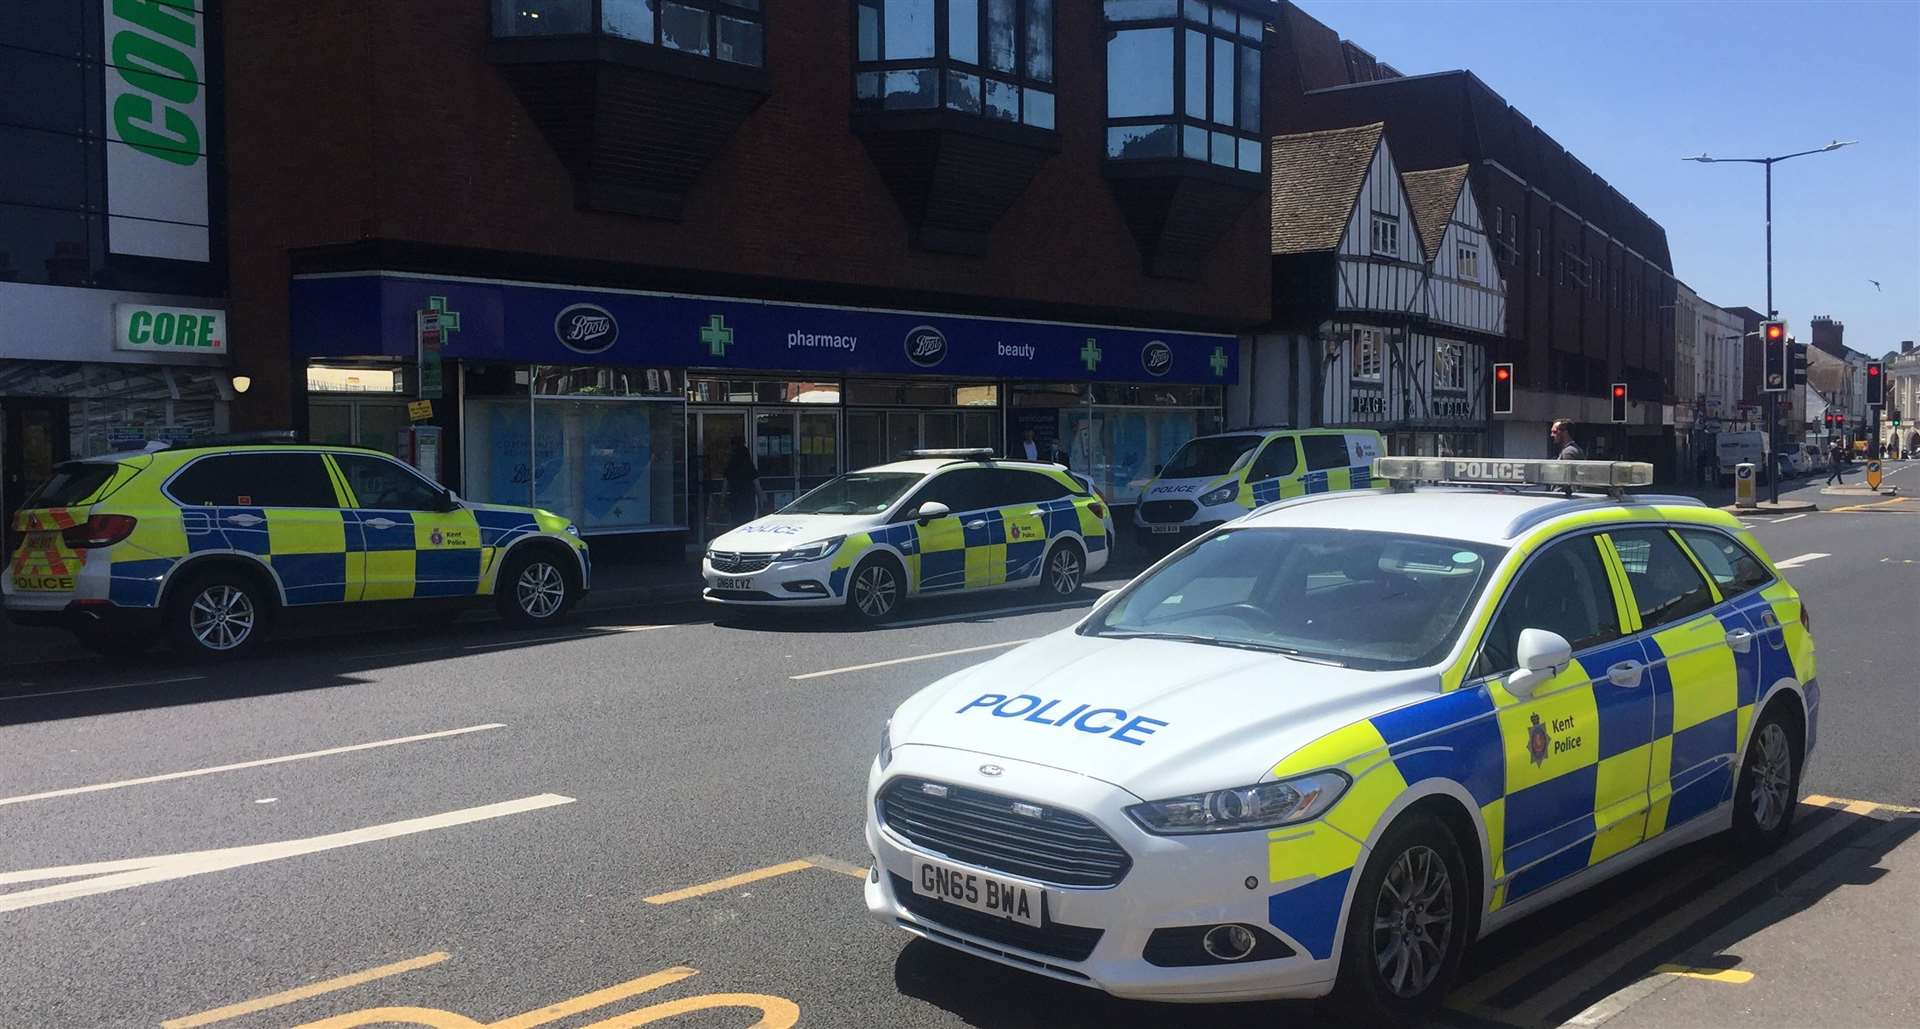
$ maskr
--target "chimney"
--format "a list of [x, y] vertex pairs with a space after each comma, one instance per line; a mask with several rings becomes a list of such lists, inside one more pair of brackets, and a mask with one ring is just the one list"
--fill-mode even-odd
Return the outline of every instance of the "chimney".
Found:
[[1911, 340], [1907, 340], [1901, 342], [1901, 354], [1911, 353], [1915, 346], [1915, 341]]

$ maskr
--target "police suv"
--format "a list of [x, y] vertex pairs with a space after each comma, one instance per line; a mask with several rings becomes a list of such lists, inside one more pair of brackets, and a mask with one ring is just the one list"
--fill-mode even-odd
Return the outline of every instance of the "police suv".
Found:
[[1057, 465], [994, 459], [990, 449], [914, 450], [914, 459], [843, 474], [802, 496], [782, 510], [714, 538], [703, 561], [706, 599], [721, 604], [764, 607], [843, 607], [859, 620], [887, 619], [907, 596], [1031, 586], [1065, 598], [1077, 591], [1088, 573], [1100, 570], [1108, 562], [1111, 520], [1105, 505], [1085, 481]]
[[[1374, 1022], [1407, 1018], [1439, 1001], [1474, 939], [1666, 850], [1729, 829], [1749, 855], [1778, 846], [1793, 820], [1801, 768], [1816, 739], [1820, 699], [1808, 616], [1800, 597], [1738, 520], [1686, 497], [1626, 496], [1622, 487], [1650, 482], [1651, 466], [1633, 463], [1379, 458], [1372, 473], [1393, 487], [1308, 496], [1270, 505], [1193, 541], [1100, 603], [1083, 622], [935, 683], [902, 704], [887, 724], [870, 771], [866, 837], [875, 861], [864, 896], [871, 914], [914, 934], [991, 960], [1128, 997], [1190, 1002], [1338, 995]], [[1413, 487], [1414, 480], [1478, 480], [1482, 486]]]
[[1145, 547], [1187, 540], [1263, 505], [1291, 497], [1371, 486], [1370, 463], [1384, 453], [1379, 433], [1369, 430], [1307, 429], [1299, 430], [1246, 430], [1193, 438], [1183, 445], [1142, 489], [1134, 514], [1135, 533]]
[[112, 454], [60, 464], [14, 517], [19, 543], [0, 586], [7, 618], [17, 624], [65, 627], [88, 648], [112, 654], [138, 653], [159, 636], [193, 657], [233, 657], [255, 647], [278, 617], [296, 610], [374, 601], [493, 601], [505, 619], [520, 625], [549, 624], [562, 618], [590, 586], [587, 547], [570, 521], [544, 510], [466, 501], [383, 452], [348, 447], [299, 445], [214, 445], [204, 439], [193, 445]]

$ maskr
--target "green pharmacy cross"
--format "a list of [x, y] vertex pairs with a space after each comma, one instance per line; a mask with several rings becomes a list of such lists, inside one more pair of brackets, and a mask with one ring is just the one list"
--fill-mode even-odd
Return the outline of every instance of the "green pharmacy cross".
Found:
[[709, 349], [711, 355], [715, 357], [724, 357], [728, 346], [735, 340], [733, 330], [725, 325], [723, 316], [715, 314], [709, 317], [708, 324], [700, 330], [699, 338]]
[[461, 325], [460, 314], [447, 308], [446, 298], [441, 296], [432, 296], [427, 299], [427, 308], [435, 315], [440, 326], [445, 333], [459, 330]]
[[1228, 365], [1228, 358], [1223, 346], [1216, 346], [1209, 360], [1213, 373], [1218, 377], [1223, 377]]
[[1079, 353], [1081, 359], [1089, 372], [1095, 371], [1103, 356], [1103, 352], [1098, 345], [1095, 338], [1089, 337]]

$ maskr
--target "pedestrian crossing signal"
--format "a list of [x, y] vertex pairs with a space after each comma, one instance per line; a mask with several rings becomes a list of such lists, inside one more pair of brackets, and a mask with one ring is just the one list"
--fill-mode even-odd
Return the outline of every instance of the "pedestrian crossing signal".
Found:
[[1495, 415], [1513, 414], [1514, 406], [1513, 363], [1496, 363], [1494, 367], [1492, 408]]
[[1625, 423], [1627, 419], [1627, 385], [1623, 383], [1614, 383], [1611, 390], [1612, 422], [1617, 423]]

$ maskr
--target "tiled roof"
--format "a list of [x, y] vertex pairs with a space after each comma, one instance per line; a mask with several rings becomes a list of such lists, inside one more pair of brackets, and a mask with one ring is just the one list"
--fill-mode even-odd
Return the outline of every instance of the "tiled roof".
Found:
[[1463, 164], [1452, 167], [1418, 172], [1403, 172], [1400, 177], [1423, 243], [1428, 263], [1436, 260], [1446, 228], [1467, 178], [1469, 166]]
[[1275, 255], [1326, 252], [1336, 250], [1385, 129], [1382, 122], [1362, 126], [1276, 137], [1270, 144], [1272, 187], [1272, 251]]

